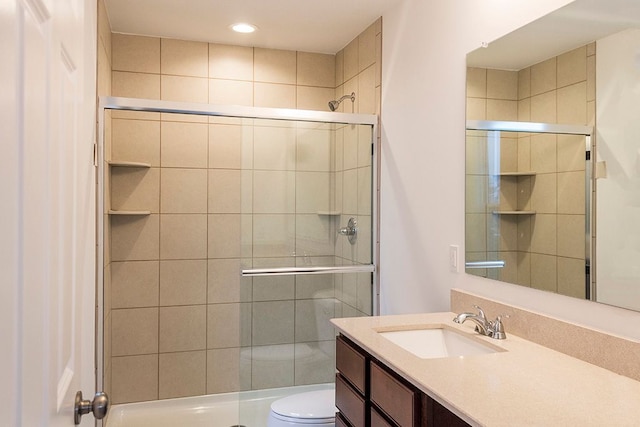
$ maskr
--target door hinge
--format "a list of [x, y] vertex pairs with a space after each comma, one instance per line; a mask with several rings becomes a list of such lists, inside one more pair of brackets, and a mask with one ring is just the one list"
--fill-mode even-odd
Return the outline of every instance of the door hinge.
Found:
[[94, 167], [97, 167], [98, 165], [98, 150], [97, 143], [94, 143], [93, 146], [93, 161]]

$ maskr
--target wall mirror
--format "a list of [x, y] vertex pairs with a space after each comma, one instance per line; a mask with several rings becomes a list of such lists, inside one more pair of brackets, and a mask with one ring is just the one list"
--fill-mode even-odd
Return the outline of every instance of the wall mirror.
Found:
[[577, 0], [467, 55], [467, 104], [465, 242], [466, 273], [640, 311], [640, 143], [635, 137], [640, 129], [640, 3], [635, 0]]

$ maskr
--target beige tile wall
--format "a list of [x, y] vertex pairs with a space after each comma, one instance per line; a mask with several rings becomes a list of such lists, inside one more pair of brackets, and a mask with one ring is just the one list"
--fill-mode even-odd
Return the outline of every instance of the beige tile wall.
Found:
[[[124, 289], [123, 298], [117, 298], [115, 302], [111, 298], [112, 290], [111, 281], [112, 273], [110, 241], [110, 223], [107, 210], [111, 204], [110, 195], [110, 182], [109, 175], [105, 174], [104, 179], [105, 209], [103, 213], [104, 235], [104, 266], [103, 275], [104, 301], [103, 305], [104, 313], [104, 326], [105, 336], [110, 337], [112, 321], [112, 307], [125, 304], [128, 299], [144, 299], [145, 291], [138, 291], [131, 295], [126, 294], [129, 289]], [[98, 16], [97, 21], [98, 29], [97, 68], [97, 96], [111, 96], [111, 87], [112, 57], [111, 53], [112, 37], [104, 0], [98, 0], [97, 6]], [[111, 389], [112, 367], [112, 348], [110, 339], [105, 339], [103, 351], [103, 390], [110, 395]], [[107, 112], [105, 116], [104, 143], [105, 159], [111, 158], [111, 144], [112, 128], [111, 113]], [[109, 167], [105, 162], [103, 170], [108, 171]], [[147, 286], [148, 282], [144, 282], [141, 287], [142, 290]], [[112, 272], [119, 275], [122, 271], [116, 270]]]
[[[495, 251], [494, 256], [510, 261], [504, 270], [474, 270], [476, 274], [573, 296], [584, 297], [584, 229], [585, 225], [584, 204], [584, 138], [579, 136], [557, 135], [503, 134], [500, 151], [501, 171], [536, 171], [536, 177], [504, 178], [500, 180], [500, 209], [535, 210], [536, 216], [515, 218], [504, 216], [499, 219], [487, 212], [493, 208], [490, 198], [491, 178], [486, 175], [486, 151], [491, 151], [477, 132], [467, 132], [467, 255], [472, 260], [492, 259], [486, 251]], [[595, 125], [595, 44], [590, 44], [518, 71], [510, 71], [470, 68], [467, 74], [467, 118], [479, 120], [510, 120], [587, 125]], [[500, 238], [494, 239], [499, 232]]]
[[[211, 119], [181, 115], [115, 111], [113, 115], [113, 145], [111, 159], [149, 162], [150, 168], [112, 168], [110, 207], [119, 210], [150, 210], [149, 216], [111, 216], [111, 229], [112, 323], [105, 339], [115, 350], [109, 359], [112, 399], [116, 403], [333, 381], [334, 370], [334, 332], [328, 318], [371, 313], [371, 275], [354, 276], [336, 285], [332, 276], [239, 278], [239, 270], [246, 267], [324, 265], [370, 262], [371, 192], [370, 133], [351, 127], [230, 119]], [[326, 110], [338, 92], [336, 56], [113, 34], [112, 95], [167, 100]], [[346, 81], [340, 66], [340, 85], [351, 85], [358, 94], [355, 112], [379, 112], [381, 26], [379, 20], [351, 43], [347, 57], [354, 67]], [[351, 216], [357, 216], [363, 231], [355, 248], [337, 239], [334, 229]], [[342, 216], [317, 214], [341, 209]]]

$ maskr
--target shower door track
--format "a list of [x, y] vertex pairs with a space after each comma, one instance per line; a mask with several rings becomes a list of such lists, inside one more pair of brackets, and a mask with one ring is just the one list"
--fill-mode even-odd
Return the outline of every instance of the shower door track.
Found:
[[[98, 108], [98, 143], [96, 149], [95, 160], [97, 168], [97, 210], [96, 214], [97, 236], [96, 240], [97, 296], [96, 304], [97, 308], [96, 355], [102, 355], [104, 350], [101, 337], [104, 329], [104, 283], [103, 279], [104, 263], [104, 150], [105, 110], [120, 110], [200, 115], [215, 117], [230, 117], [235, 118], [317, 122], [352, 125], [372, 125], [372, 225], [372, 265], [332, 267], [332, 271], [319, 271], [311, 272], [306, 267], [304, 272], [291, 272], [285, 274], [307, 274], [369, 272], [373, 273], [373, 287], [372, 291], [373, 315], [379, 315], [379, 280], [377, 269], [379, 255], [378, 244], [378, 213], [379, 207], [377, 202], [378, 178], [378, 116], [373, 114], [359, 114], [306, 110], [207, 104], [120, 97], [108, 97], [100, 96]], [[97, 357], [97, 389], [103, 389], [102, 374], [105, 365], [102, 357]]]

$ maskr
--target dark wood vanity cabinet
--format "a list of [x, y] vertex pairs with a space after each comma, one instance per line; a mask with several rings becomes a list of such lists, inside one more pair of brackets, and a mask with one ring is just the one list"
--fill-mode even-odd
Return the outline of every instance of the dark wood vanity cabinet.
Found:
[[339, 411], [336, 418], [336, 427], [462, 427], [468, 424], [394, 372], [344, 336], [339, 335], [336, 342], [336, 406]]

